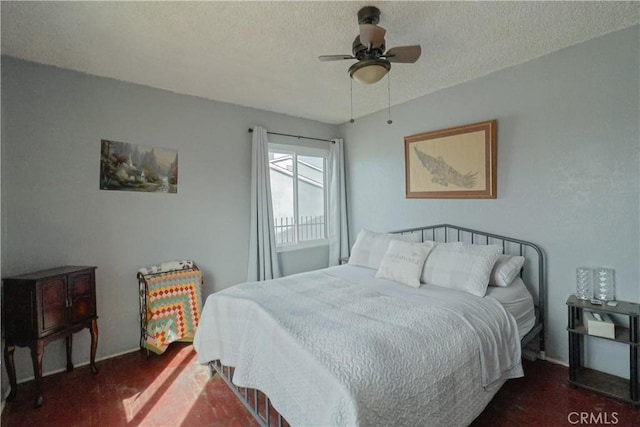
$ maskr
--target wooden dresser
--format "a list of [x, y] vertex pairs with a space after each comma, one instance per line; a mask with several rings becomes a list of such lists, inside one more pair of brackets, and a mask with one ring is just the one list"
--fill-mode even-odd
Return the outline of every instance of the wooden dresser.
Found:
[[99, 373], [94, 363], [98, 338], [95, 280], [96, 267], [78, 266], [64, 266], [3, 279], [4, 290], [2, 314], [5, 333], [5, 345], [4, 354], [11, 390], [7, 400], [11, 401], [16, 397], [17, 389], [14, 356], [15, 346], [30, 347], [37, 390], [35, 401], [35, 407], [41, 406], [43, 402], [40, 387], [42, 372], [42, 360], [45, 345], [54, 340], [66, 338], [67, 371], [73, 370], [72, 358], [72, 334], [86, 328], [90, 328], [91, 342], [90, 364], [93, 374]]

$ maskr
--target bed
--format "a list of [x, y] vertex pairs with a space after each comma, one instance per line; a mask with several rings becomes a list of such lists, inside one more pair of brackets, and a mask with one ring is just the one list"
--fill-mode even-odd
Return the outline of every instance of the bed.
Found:
[[[447, 224], [396, 231], [385, 245], [358, 237], [348, 264], [263, 282], [243, 283], [208, 296], [194, 342], [200, 363], [207, 364], [220, 375], [261, 425], [383, 425], [468, 425], [478, 416], [506, 380], [522, 376], [521, 348], [536, 339], [540, 356], [544, 358], [545, 273], [543, 251], [531, 242]], [[522, 261], [516, 277], [510, 277], [506, 286], [485, 286], [483, 291], [455, 288], [463, 275], [450, 257], [444, 262], [447, 248], [462, 248], [466, 250], [500, 252], [492, 261], [492, 276], [501, 262]], [[425, 284], [404, 286], [384, 275], [387, 261], [407, 262], [406, 255], [391, 257], [394, 248], [415, 247], [417, 241], [430, 248], [419, 274], [421, 281], [438, 283], [444, 276], [455, 278], [454, 288]], [[382, 258], [378, 270], [367, 264], [370, 260]], [[437, 269], [448, 263], [446, 275]]]

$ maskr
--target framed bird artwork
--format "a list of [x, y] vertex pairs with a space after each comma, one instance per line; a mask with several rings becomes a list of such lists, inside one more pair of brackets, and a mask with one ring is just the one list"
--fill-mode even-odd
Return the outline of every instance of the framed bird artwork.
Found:
[[405, 137], [405, 158], [406, 198], [497, 198], [496, 172], [497, 150], [496, 144], [497, 124], [496, 120], [488, 121], [414, 135]]

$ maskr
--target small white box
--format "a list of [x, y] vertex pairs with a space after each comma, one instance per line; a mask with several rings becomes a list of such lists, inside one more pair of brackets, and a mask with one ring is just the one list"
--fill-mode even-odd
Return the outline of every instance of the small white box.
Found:
[[591, 335], [608, 338], [615, 339], [615, 325], [609, 315], [605, 313], [597, 313], [602, 320], [597, 319], [592, 312], [588, 311], [584, 311], [584, 323], [586, 327], [588, 334]]

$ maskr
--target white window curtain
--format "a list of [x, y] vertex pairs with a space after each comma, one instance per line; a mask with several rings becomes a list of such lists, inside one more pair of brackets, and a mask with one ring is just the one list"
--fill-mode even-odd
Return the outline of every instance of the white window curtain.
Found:
[[328, 164], [328, 225], [329, 247], [329, 266], [338, 265], [340, 258], [347, 257], [349, 252], [348, 237], [346, 195], [346, 184], [344, 154], [344, 144], [342, 139], [335, 139], [330, 146]]
[[253, 131], [252, 148], [250, 234], [248, 273], [248, 281], [268, 280], [281, 277], [276, 248], [272, 201], [271, 196], [268, 139], [267, 130], [259, 126], [255, 126]]

